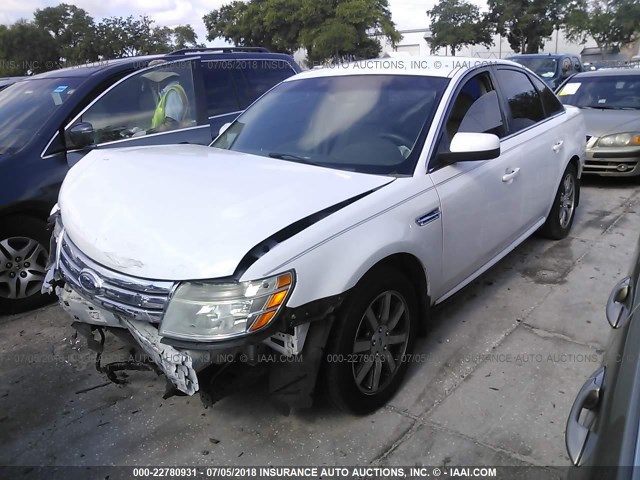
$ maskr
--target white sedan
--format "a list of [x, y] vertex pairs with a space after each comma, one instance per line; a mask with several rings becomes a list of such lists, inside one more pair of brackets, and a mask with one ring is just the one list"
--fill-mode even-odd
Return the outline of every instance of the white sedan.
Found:
[[[93, 340], [96, 329], [128, 336], [167, 377], [170, 389], [190, 395], [200, 391], [205, 404], [214, 402], [246, 373], [267, 373], [273, 401], [287, 408], [310, 406], [314, 391], [326, 391], [337, 406], [360, 415], [382, 406], [399, 389], [421, 323], [428, 321], [430, 308], [450, 297], [497, 262], [537, 230], [555, 240], [568, 235], [579, 199], [579, 183], [585, 155], [585, 125], [579, 110], [562, 104], [537, 76], [517, 64], [508, 61], [480, 62], [475, 59], [429, 57], [361, 62], [303, 73], [288, 79], [263, 96], [222, 133], [211, 146], [181, 145], [91, 151], [66, 177], [59, 196], [51, 261], [45, 287], [58, 293], [62, 306], [74, 317], [76, 329]], [[100, 367], [118, 382], [117, 372], [107, 365]]]

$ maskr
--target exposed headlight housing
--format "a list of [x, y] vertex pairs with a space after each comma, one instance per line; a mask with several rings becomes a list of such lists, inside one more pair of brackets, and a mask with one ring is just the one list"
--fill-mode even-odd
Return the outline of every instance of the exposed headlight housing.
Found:
[[619, 147], [636, 146], [640, 146], [640, 133], [636, 132], [624, 132], [626, 133], [621, 133], [604, 136], [599, 139], [597, 145], [600, 147]]
[[235, 283], [187, 282], [179, 285], [172, 296], [160, 327], [159, 334], [165, 337], [183, 340], [198, 341], [216, 341], [244, 335], [261, 330], [270, 324], [281, 309], [293, 288], [295, 279], [293, 272], [286, 272], [269, 278], [255, 281]]

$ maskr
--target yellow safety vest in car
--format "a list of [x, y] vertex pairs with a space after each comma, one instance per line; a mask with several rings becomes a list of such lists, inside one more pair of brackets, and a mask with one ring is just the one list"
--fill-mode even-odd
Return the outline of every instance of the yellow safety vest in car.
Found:
[[152, 119], [151, 126], [152, 129], [156, 129], [165, 123], [166, 115], [166, 104], [169, 93], [172, 91], [176, 92], [180, 96], [184, 109], [181, 119], [173, 119], [179, 122], [183, 120], [187, 116], [188, 104], [188, 98], [184, 89], [179, 83], [172, 83], [163, 90], [160, 100], [157, 105]]

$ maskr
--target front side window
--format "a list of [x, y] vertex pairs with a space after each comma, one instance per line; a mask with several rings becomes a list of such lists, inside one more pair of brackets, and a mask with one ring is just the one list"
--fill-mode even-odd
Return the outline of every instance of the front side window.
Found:
[[122, 81], [101, 97], [78, 118], [75, 123], [89, 123], [93, 127], [96, 144], [143, 136], [150, 134], [190, 127], [197, 125], [196, 105], [191, 61], [169, 64], [140, 72]]
[[419, 154], [419, 139], [424, 127], [431, 124], [435, 110], [449, 81], [445, 78], [401, 75], [355, 75], [322, 77], [284, 82], [263, 97], [244, 113], [211, 146], [290, 161], [313, 164], [365, 173], [388, 174], [412, 174]]
[[445, 124], [449, 142], [457, 132], [483, 133], [491, 133], [501, 137], [505, 136], [505, 131], [497, 95], [488, 73], [481, 73], [467, 81], [457, 94], [450, 110]]
[[509, 124], [509, 133], [512, 134], [527, 128], [544, 119], [545, 117], [543, 108], [540, 96], [526, 74], [515, 70], [499, 69], [496, 74], [499, 83], [502, 89], [503, 95], [508, 102]]
[[66, 78], [34, 78], [18, 82], [0, 92], [0, 154], [12, 153], [24, 147], [40, 130], [47, 121], [63, 104], [71, 99], [77, 88], [84, 79], [75, 77]]
[[579, 76], [573, 78], [563, 86], [558, 95], [562, 103], [582, 108], [610, 109], [617, 110], [627, 109], [631, 110], [640, 109], [640, 74], [636, 75], [614, 75], [592, 76]]

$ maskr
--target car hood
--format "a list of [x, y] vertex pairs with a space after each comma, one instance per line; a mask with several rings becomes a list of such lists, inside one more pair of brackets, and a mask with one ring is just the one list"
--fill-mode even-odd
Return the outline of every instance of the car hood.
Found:
[[243, 257], [256, 245], [299, 220], [392, 182], [394, 178], [342, 171], [195, 145], [178, 145], [93, 151], [69, 171], [60, 191], [59, 204], [66, 233], [74, 244], [91, 259], [111, 269], [138, 277], [161, 280], [180, 280], [218, 278], [232, 275]]
[[636, 110], [607, 110], [591, 109], [581, 108], [585, 120], [587, 135], [599, 137], [610, 134], [634, 131], [640, 131], [640, 111]]

